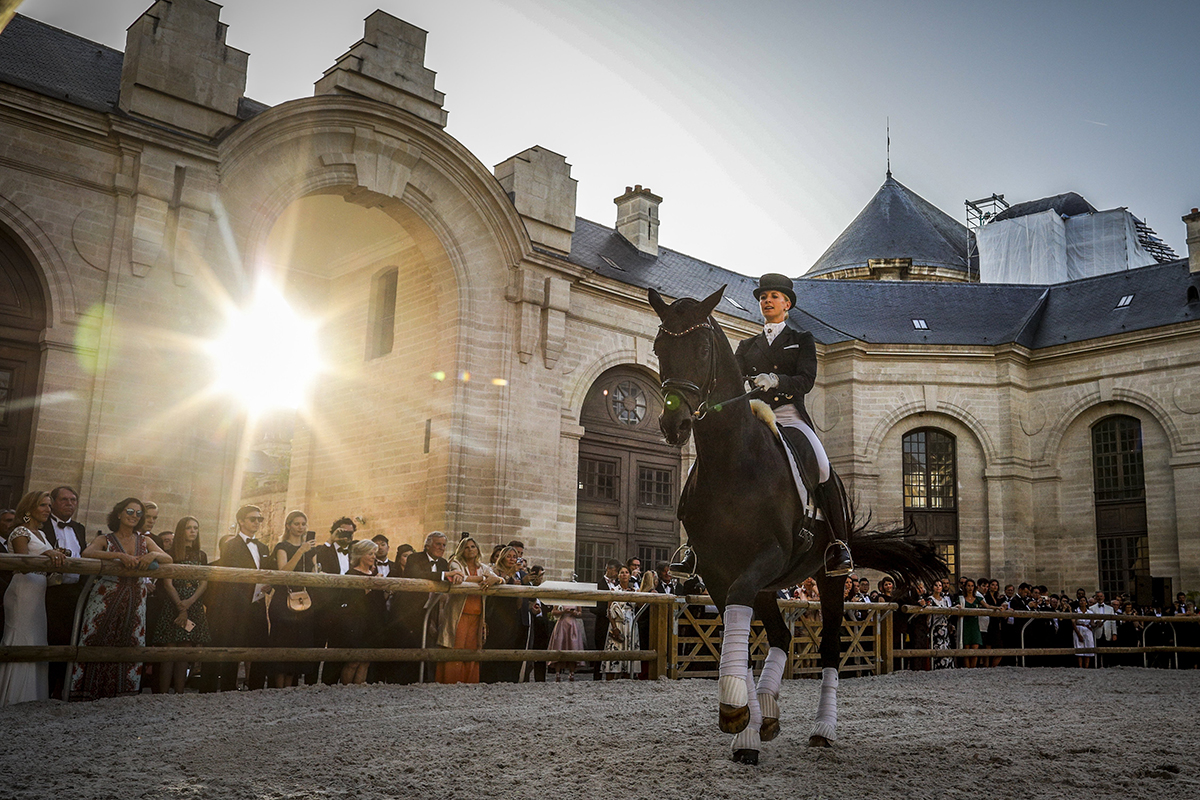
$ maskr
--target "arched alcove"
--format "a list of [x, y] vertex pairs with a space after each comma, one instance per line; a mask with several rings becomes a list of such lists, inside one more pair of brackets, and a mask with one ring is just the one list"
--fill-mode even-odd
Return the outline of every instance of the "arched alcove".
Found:
[[40, 336], [45, 328], [48, 315], [44, 293], [36, 268], [12, 235], [0, 226], [0, 506], [13, 508], [26, 487], [35, 409], [41, 366]]

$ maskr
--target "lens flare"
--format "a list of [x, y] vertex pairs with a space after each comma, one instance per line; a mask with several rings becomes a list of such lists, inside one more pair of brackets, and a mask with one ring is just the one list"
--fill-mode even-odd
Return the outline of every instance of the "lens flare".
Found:
[[260, 412], [273, 408], [297, 408], [302, 404], [310, 387], [322, 370], [317, 335], [318, 325], [302, 318], [292, 309], [276, 286], [262, 280], [257, 286], [251, 303], [244, 308], [232, 310], [222, 336], [208, 345], [207, 350], [215, 365], [216, 375], [214, 389], [234, 396], [251, 411]]

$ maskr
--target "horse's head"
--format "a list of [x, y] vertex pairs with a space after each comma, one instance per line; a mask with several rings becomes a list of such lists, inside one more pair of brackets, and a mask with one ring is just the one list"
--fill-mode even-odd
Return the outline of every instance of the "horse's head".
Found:
[[666, 441], [673, 445], [682, 445], [689, 439], [694, 419], [703, 412], [717, 381], [716, 328], [709, 315], [723, 296], [723, 287], [701, 301], [690, 298], [681, 298], [668, 305], [655, 289], [649, 289], [649, 302], [660, 318], [661, 325], [654, 343], [654, 350], [659, 360], [664, 406], [660, 419], [660, 428]]

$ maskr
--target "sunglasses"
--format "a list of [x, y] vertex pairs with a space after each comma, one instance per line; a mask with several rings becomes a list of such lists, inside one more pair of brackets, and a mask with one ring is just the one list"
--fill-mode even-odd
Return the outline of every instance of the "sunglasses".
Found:
[[245, 519], [251, 522], [261, 523], [266, 520], [264, 516], [250, 516]]
[[144, 512], [141, 510], [131, 507], [124, 509], [123, 513], [127, 514], [131, 514], [137, 517], [142, 517]]

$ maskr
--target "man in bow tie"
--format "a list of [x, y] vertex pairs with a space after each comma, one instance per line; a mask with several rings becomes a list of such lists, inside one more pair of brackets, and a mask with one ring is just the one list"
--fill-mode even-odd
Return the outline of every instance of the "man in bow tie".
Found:
[[[245, 583], [210, 583], [206, 598], [214, 645], [222, 647], [266, 647], [268, 639], [266, 585]], [[236, 512], [237, 533], [223, 541], [220, 547], [219, 566], [246, 569], [271, 569], [266, 545], [255, 538], [265, 519], [259, 506], [245, 505]], [[229, 662], [204, 666], [205, 674], [211, 669], [216, 673], [216, 688], [225, 691], [237, 689], [238, 662]], [[265, 664], [253, 663], [248, 668], [248, 687], [252, 689], [264, 688], [266, 675]], [[220, 587], [214, 598], [213, 586]]]
[[[815, 341], [811, 333], [787, 327], [788, 314], [797, 301], [792, 280], [783, 274], [769, 273], [762, 276], [754, 293], [765, 320], [763, 332], [738, 344], [736, 356], [741, 371], [751, 385], [760, 391], [759, 397], [770, 405], [782, 430], [790, 429], [808, 443], [815, 461], [810, 470], [815, 475], [802, 475], [808, 486], [801, 489], [803, 496], [811, 488], [820, 493], [825, 482], [832, 480], [829, 459], [815, 432], [815, 427], [805, 407], [804, 396], [814, 387], [817, 370]], [[853, 568], [848, 548], [842, 541], [836, 540], [826, 551], [826, 573], [831, 576], [848, 574]], [[809, 498], [801, 496], [806, 504]]]
[[[324, 546], [314, 549], [317, 572], [335, 575], [347, 574], [350, 566], [349, 555], [357, 529], [356, 523], [349, 517], [340, 517], [330, 526], [330, 541]], [[326, 646], [335, 636], [334, 632], [338, 622], [338, 610], [341, 602], [335, 603], [342, 595], [336, 590], [314, 588], [308, 590], [316, 608], [314, 633], [316, 646]], [[341, 671], [342, 663], [325, 662], [321, 681], [327, 685], [337, 684]]]
[[[73, 558], [79, 558], [87, 543], [85, 527], [73, 519], [78, 507], [78, 494], [70, 486], [58, 486], [51, 491], [51, 515], [43, 525], [42, 530], [51, 545], [63, 551]], [[61, 584], [46, 589], [47, 625], [47, 643], [53, 645], [70, 645], [77, 604], [84, 584], [79, 575], [63, 573]], [[66, 674], [66, 663], [53, 661], [49, 666], [49, 678], [52, 697], [60, 697]]]

